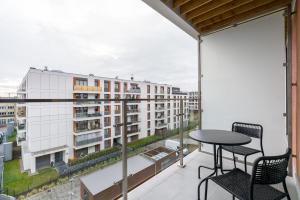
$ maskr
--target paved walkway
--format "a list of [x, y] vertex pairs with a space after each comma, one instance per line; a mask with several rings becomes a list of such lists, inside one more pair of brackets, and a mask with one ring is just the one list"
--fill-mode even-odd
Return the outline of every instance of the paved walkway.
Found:
[[69, 181], [69, 182], [55, 187], [50, 190], [43, 192], [37, 194], [31, 197], [27, 198], [29, 200], [80, 200], [80, 184], [78, 176], [77, 178], [73, 178], [73, 181]]

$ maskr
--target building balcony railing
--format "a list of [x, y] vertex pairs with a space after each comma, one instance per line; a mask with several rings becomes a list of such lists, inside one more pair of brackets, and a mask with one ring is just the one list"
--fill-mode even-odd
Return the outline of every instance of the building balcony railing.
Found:
[[167, 123], [157, 123], [155, 126], [158, 128], [165, 127], [167, 126]]
[[95, 125], [89, 128], [75, 128], [74, 132], [77, 133], [85, 132], [89, 131], [100, 130], [102, 128], [101, 125]]
[[101, 87], [97, 86], [88, 86], [74, 85], [74, 91], [79, 91], [94, 92], [99, 92], [101, 91]]
[[127, 113], [139, 113], [140, 111], [140, 109], [129, 109], [128, 108]]
[[119, 130], [115, 130], [115, 136], [117, 136], [121, 135], [121, 131]]
[[101, 142], [102, 141], [102, 137], [100, 136], [101, 137], [97, 137], [89, 139], [79, 141], [75, 141], [75, 146], [77, 146], [77, 147], [86, 145], [98, 142]]
[[111, 126], [111, 123], [109, 122], [104, 122], [104, 127]]
[[25, 130], [26, 128], [26, 124], [19, 124], [18, 126], [18, 130]]
[[90, 113], [92, 114], [86, 113], [77, 113], [75, 114], [75, 118], [83, 118], [96, 117], [100, 117], [103, 115], [99, 112], [95, 112], [97, 113]]
[[159, 115], [155, 116], [155, 119], [164, 119], [165, 117], [165, 115]]
[[126, 121], [131, 124], [140, 123], [142, 121], [139, 119], [131, 119], [133, 120], [129, 119]]
[[110, 115], [112, 113], [109, 111], [104, 111], [104, 115]]
[[158, 111], [165, 110], [165, 107], [155, 107], [155, 110]]
[[99, 104], [99, 105], [102, 103], [96, 100], [94, 101], [80, 101], [74, 102], [74, 105], [88, 105]]
[[120, 114], [122, 112], [119, 110], [115, 110], [114, 114], [115, 113], [116, 114]]
[[132, 88], [128, 90], [127, 93], [141, 93], [141, 89], [139, 88]]
[[110, 138], [111, 137], [111, 133], [104, 133], [104, 138]]
[[141, 129], [139, 128], [137, 129], [135, 129], [127, 130], [127, 134], [139, 133]]

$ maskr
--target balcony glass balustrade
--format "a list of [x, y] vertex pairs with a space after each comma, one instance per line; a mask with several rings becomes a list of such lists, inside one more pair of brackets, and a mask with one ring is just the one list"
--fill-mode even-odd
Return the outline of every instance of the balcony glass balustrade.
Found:
[[92, 138], [81, 140], [77, 140], [76, 139], [75, 144], [78, 148], [78, 146], [82, 146], [94, 143], [100, 142], [102, 141], [102, 137], [100, 136], [98, 137]]
[[75, 114], [75, 118], [85, 118], [94, 117], [98, 117], [102, 116], [102, 113], [100, 112], [97, 112], [93, 113], [77, 113]]

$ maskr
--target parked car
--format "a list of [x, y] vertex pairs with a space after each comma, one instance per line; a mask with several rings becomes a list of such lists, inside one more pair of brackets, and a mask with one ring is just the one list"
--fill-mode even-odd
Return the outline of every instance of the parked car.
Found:
[[[177, 152], [177, 156], [179, 154], [180, 144], [180, 142], [178, 141], [170, 140], [166, 140], [165, 143], [165, 147], [169, 149], [173, 150]], [[187, 148], [184, 148], [183, 151], [183, 155], [187, 155], [189, 153]]]

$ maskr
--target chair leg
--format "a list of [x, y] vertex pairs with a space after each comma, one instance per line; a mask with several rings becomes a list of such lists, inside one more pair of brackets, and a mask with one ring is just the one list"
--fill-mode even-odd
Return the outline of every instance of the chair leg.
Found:
[[205, 200], [207, 200], [208, 186], [208, 178], [205, 182]]
[[235, 153], [233, 153], [233, 158], [234, 164], [234, 168], [236, 168], [236, 160]]
[[245, 173], [247, 173], [247, 156], [244, 157]]
[[232, 199], [235, 200], [235, 196], [233, 195], [232, 194]]
[[217, 157], [216, 155], [217, 161], [217, 165], [218, 163], [219, 158], [218, 160], [219, 156], [220, 147], [218, 147], [217, 152]]
[[287, 189], [286, 182], [284, 179], [283, 184], [284, 190], [287, 196], [287, 199], [290, 200], [292, 199], [290, 198], [288, 190]]

